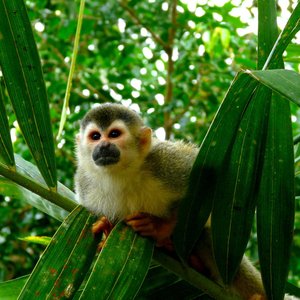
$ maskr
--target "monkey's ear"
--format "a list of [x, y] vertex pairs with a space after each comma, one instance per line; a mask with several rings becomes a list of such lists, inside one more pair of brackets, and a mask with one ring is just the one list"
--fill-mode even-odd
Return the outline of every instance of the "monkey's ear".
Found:
[[140, 141], [141, 151], [145, 154], [147, 154], [149, 152], [151, 145], [152, 136], [152, 132], [151, 128], [147, 127], [142, 127], [141, 130], [140, 137]]

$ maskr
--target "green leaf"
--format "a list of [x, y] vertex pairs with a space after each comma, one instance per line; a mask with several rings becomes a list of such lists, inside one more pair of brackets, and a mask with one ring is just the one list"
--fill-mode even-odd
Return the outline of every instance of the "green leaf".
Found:
[[143, 299], [170, 299], [174, 300], [185, 299], [202, 299], [198, 296], [204, 295], [208, 298], [209, 296], [205, 294], [185, 281], [180, 279], [179, 277], [163, 268], [158, 266], [150, 268], [150, 269], [140, 290], [138, 294], [135, 298], [136, 300]]
[[[33, 179], [35, 182], [39, 183], [46, 188], [47, 188], [45, 181], [41, 175], [41, 174], [36, 166], [22, 158], [22, 157], [16, 154], [15, 159], [17, 167], [17, 171], [23, 175]], [[63, 185], [63, 184], [59, 183], [58, 185], [57, 192], [65, 197], [70, 199], [75, 200], [75, 194], [70, 189]], [[70, 210], [68, 211], [72, 211], [75, 208], [76, 204], [75, 205], [74, 202], [70, 205]]]
[[180, 278], [187, 281], [191, 285], [203, 291], [207, 295], [211, 296], [213, 299], [224, 300], [235, 300], [242, 299], [238, 295], [234, 294], [223, 286], [218, 283], [216, 283], [209, 279], [205, 276], [186, 265], [184, 265], [172, 257], [162, 252], [157, 249], [155, 249], [153, 257], [154, 261], [158, 263], [171, 272], [175, 274]]
[[291, 294], [289, 295], [293, 295], [299, 298], [300, 296], [300, 288], [288, 282], [286, 284], [286, 293]]
[[256, 3], [258, 3], [258, 52], [257, 65], [258, 69], [262, 69], [265, 64], [270, 53], [278, 35], [278, 31], [276, 19], [277, 18], [276, 5], [276, 1], [272, 0], [260, 0]]
[[16, 279], [3, 282], [0, 283], [0, 299], [3, 300], [16, 300], [18, 296], [25, 284], [29, 277], [29, 275], [25, 275], [27, 276], [23, 276]]
[[66, 219], [55, 234], [50, 243], [41, 257], [21, 293], [18, 299], [33, 299], [38, 296], [43, 299], [47, 297], [53, 299], [59, 297], [62, 299], [70, 298], [76, 292], [84, 278], [85, 275], [89, 268], [95, 254], [97, 246], [97, 239], [94, 238], [91, 228], [92, 224], [95, 220], [85, 208], [78, 206]]
[[[67, 187], [59, 183], [58, 186], [58, 191], [56, 192], [48, 188], [44, 180], [35, 166], [29, 162], [26, 161], [16, 154], [15, 156], [17, 171], [13, 170], [0, 163], [0, 175], [5, 177], [27, 189], [36, 194], [50, 201], [53, 204], [49, 204], [48, 202], [43, 203], [44, 200], [37, 197], [30, 197], [27, 202], [41, 209], [45, 212], [51, 214], [53, 208], [53, 216], [59, 219], [64, 212], [60, 213], [58, 212], [57, 207], [58, 206], [68, 211], [72, 211], [76, 206], [75, 197], [74, 193], [70, 191]], [[47, 207], [49, 207], [51, 211], [47, 212]]]
[[4, 97], [2, 88], [1, 79], [0, 81], [0, 129], [1, 127], [0, 136], [0, 159], [2, 158], [3, 162], [8, 166], [10, 167], [14, 167], [15, 165], [12, 143], [11, 141], [9, 128], [8, 119], [6, 113], [4, 101]]
[[239, 74], [234, 81], [227, 93], [223, 102], [218, 111], [211, 125], [207, 134], [200, 147], [199, 153], [192, 170], [187, 194], [184, 200], [180, 204], [177, 225], [174, 232], [174, 241], [177, 252], [183, 258], [187, 258], [189, 253], [196, 242], [211, 212], [213, 203], [213, 197], [217, 186], [218, 176], [223, 176], [220, 172], [223, 166], [224, 161], [230, 152], [244, 112], [250, 100], [257, 85], [255, 80], [245, 74]]
[[160, 266], [156, 265], [151, 267], [148, 272], [144, 282], [138, 294], [135, 299], [167, 299], [165, 298], [174, 299], [183, 299], [188, 297], [192, 299], [197, 298], [195, 297], [201, 295], [204, 293], [187, 282], [181, 279], [173, 273]]
[[72, 53], [72, 57], [70, 69], [67, 84], [64, 100], [60, 123], [59, 127], [59, 131], [57, 137], [59, 139], [61, 135], [66, 121], [67, 115], [67, 111], [69, 108], [69, 102], [72, 84], [72, 81], [75, 69], [76, 62], [79, 45], [80, 37], [81, 30], [85, 4], [85, 0], [81, 0], [80, 3], [80, 7], [78, 15], [76, 32], [75, 36], [73, 52]]
[[24, 2], [21, 0], [14, 0], [8, 1], [0, 0], [0, 64], [8, 92], [16, 114], [19, 125], [32, 154], [48, 186], [55, 189], [56, 187], [56, 173], [54, 149], [54, 144], [48, 102], [44, 80], [39, 57]]
[[9, 180], [0, 176], [0, 194], [3, 195], [22, 200], [43, 212], [56, 219], [60, 221], [63, 221], [69, 212], [58, 206], [48, 201], [34, 193]]
[[263, 160], [262, 178], [260, 185], [257, 212], [257, 222], [258, 242], [260, 262], [264, 285], [269, 299], [282, 299], [284, 294], [286, 280], [288, 272], [291, 245], [293, 237], [294, 217], [295, 202], [294, 193], [294, 171], [293, 142], [291, 128], [291, 122], [289, 110], [289, 103], [280, 98], [278, 94], [274, 94], [272, 102], [269, 120], [269, 129], [266, 144], [266, 151]]
[[[282, 299], [284, 295], [286, 279], [287, 277], [293, 229], [294, 213], [294, 179], [293, 144], [289, 103], [281, 98], [278, 94], [274, 94], [271, 104], [268, 123], [268, 130], [266, 140], [266, 149], [263, 154], [262, 165], [262, 177], [259, 188], [258, 195], [257, 218], [257, 227], [259, 254], [261, 266], [262, 277], [268, 299]], [[276, 9], [276, 1], [268, 1], [262, 0], [258, 2], [259, 22], [259, 56], [260, 67], [270, 51], [272, 51], [263, 67], [266, 68], [277, 69], [283, 67], [282, 53], [286, 47], [286, 43], [290, 40], [295, 33], [293, 29], [291, 34], [286, 27], [281, 36], [277, 39]], [[293, 13], [288, 24], [293, 23], [297, 31], [297, 16], [299, 9], [297, 5], [296, 14]]]
[[284, 57], [285, 62], [289, 62], [298, 63], [299, 65], [300, 61], [300, 44], [294, 44], [292, 43], [288, 45], [286, 49], [286, 55]]
[[213, 209], [211, 218], [214, 255], [219, 271], [225, 283], [230, 284], [235, 276], [245, 251], [250, 235], [252, 227], [256, 205], [256, 185], [261, 175], [259, 168], [260, 159], [260, 155], [264, 145], [265, 135], [271, 96], [271, 92], [263, 86], [259, 86], [256, 90], [251, 101], [245, 111], [242, 119], [231, 150], [220, 172], [219, 180], [215, 191]]
[[[300, 21], [299, 23], [300, 15], [300, 3], [298, 3], [289, 19], [285, 27], [278, 37], [271, 50], [267, 60], [264, 66], [264, 69], [269, 68], [278, 68], [277, 62], [282, 59], [282, 54], [286, 49], [288, 45], [295, 36], [300, 29]], [[274, 36], [277, 37], [277, 32], [272, 36], [269, 31], [270, 24], [266, 23], [262, 25], [262, 30], [267, 34], [269, 34], [270, 42], [274, 41]], [[262, 16], [259, 21], [260, 24], [265, 20], [267, 21], [265, 17], [266, 15], [266, 7], [262, 6], [261, 10], [262, 12]], [[273, 1], [261, 1], [266, 5], [270, 4], [272, 10], [272, 5], [277, 4]], [[277, 26], [275, 23], [274, 25], [275, 29]], [[274, 18], [276, 19], [276, 15]]]
[[39, 244], [46, 246], [49, 245], [50, 241], [51, 241], [51, 237], [43, 236], [27, 236], [29, 237], [19, 238], [19, 240], [20, 240], [32, 243]]
[[245, 72], [263, 84], [287, 98], [298, 105], [300, 105], [300, 74], [294, 71], [281, 69], [271, 69], [273, 70], [255, 71], [247, 71]]
[[[152, 240], [137, 235], [131, 228], [120, 222], [114, 228], [110, 234], [94, 266], [80, 299], [133, 299], [139, 290], [148, 271], [152, 256], [154, 244]], [[113, 252], [117, 255], [112, 255]]]

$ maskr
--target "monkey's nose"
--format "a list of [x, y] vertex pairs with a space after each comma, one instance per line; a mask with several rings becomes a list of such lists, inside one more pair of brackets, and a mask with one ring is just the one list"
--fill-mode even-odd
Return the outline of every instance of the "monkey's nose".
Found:
[[114, 164], [118, 162], [120, 158], [120, 152], [117, 147], [113, 144], [104, 142], [105, 143], [98, 144], [98, 145], [94, 150], [92, 156], [93, 159], [96, 164], [96, 165], [103, 166]]
[[102, 141], [104, 142], [101, 142], [99, 146], [102, 148], [109, 148], [111, 144], [111, 143], [107, 141]]

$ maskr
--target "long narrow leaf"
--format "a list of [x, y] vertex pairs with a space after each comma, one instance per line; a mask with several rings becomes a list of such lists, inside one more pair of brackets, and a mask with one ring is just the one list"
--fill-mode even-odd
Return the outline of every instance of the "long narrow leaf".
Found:
[[[285, 27], [279, 36], [274, 44], [273, 49], [271, 50], [267, 60], [265, 63], [264, 62], [265, 57], [262, 57], [261, 63], [264, 63], [263, 69], [272, 68], [277, 68], [276, 64], [282, 59], [282, 54], [286, 49], [288, 45], [300, 29], [300, 2], [299, 2], [292, 13]], [[269, 34], [269, 28], [270, 24], [262, 24], [262, 27], [267, 26], [260, 31], [266, 32], [273, 41], [274, 36]], [[268, 5], [268, 1], [266, 1], [263, 6], [260, 10], [265, 16], [265, 10], [267, 5]], [[270, 1], [269, 4], [274, 5], [275, 1]], [[263, 21], [263, 16], [260, 20], [261, 24]], [[276, 25], [275, 26], [276, 29]]]
[[29, 204], [43, 212], [56, 219], [60, 221], [63, 221], [69, 212], [58, 206], [42, 198], [36, 194], [7, 179], [0, 176], [0, 194], [16, 199], [21, 199], [19, 200], [24, 201]]
[[25, 275], [27, 276], [23, 276], [16, 279], [3, 282], [0, 283], [0, 299], [3, 300], [16, 300], [18, 296], [25, 284], [29, 277], [29, 275]]
[[[266, 292], [269, 299], [282, 299], [283, 297], [289, 262], [290, 251], [292, 238], [294, 207], [294, 182], [293, 145], [291, 127], [291, 121], [289, 103], [281, 98], [278, 94], [274, 94], [272, 99], [269, 120], [265, 153], [263, 153], [262, 175], [262, 179], [260, 183], [257, 212], [257, 226], [259, 253], [263, 281]], [[292, 38], [295, 32], [289, 32], [285, 29], [282, 35], [282, 38], [278, 37], [276, 19], [276, 0], [261, 0], [258, 2], [259, 28], [259, 64], [260, 68], [264, 63], [264, 68], [278, 69], [283, 67], [283, 61], [281, 55], [286, 46], [286, 42]], [[294, 14], [291, 18], [293, 26], [298, 26]], [[273, 54], [277, 52], [277, 56]]]
[[[81, 295], [80, 299], [95, 299], [99, 300], [104, 299], [133, 299], [136, 295], [140, 288], [148, 271], [152, 256], [154, 244], [151, 240], [141, 237], [132, 231], [132, 229], [122, 223], [118, 223], [110, 234], [95, 264], [84, 290]], [[113, 252], [118, 255], [112, 255]]]
[[84, 14], [85, 0], [81, 0], [80, 2], [79, 15], [78, 13], [77, 25], [72, 56], [71, 64], [68, 78], [66, 90], [64, 100], [60, 123], [57, 138], [60, 138], [61, 135], [66, 121], [67, 115], [67, 111], [69, 108], [69, 102], [72, 85], [73, 76], [74, 74], [79, 44], [81, 30], [83, 17]]
[[137, 299], [164, 299], [168, 298], [175, 299], [180, 299], [187, 298], [192, 299], [203, 294], [200, 290], [192, 286], [185, 281], [181, 279], [173, 273], [160, 266], [156, 265], [158, 266], [151, 267], [148, 272], [144, 282], [136, 298]]
[[4, 97], [2, 87], [1, 80], [0, 82], [0, 129], [1, 127], [0, 134], [0, 159], [2, 159], [5, 164], [10, 167], [14, 167], [15, 164], [14, 159], [12, 143], [11, 141], [9, 127], [4, 101]]
[[258, 46], [257, 69], [262, 69], [265, 64], [275, 42], [278, 35], [278, 31], [276, 19], [277, 18], [276, 5], [276, 0], [260, 0], [256, 3], [258, 3]]
[[200, 148], [199, 154], [193, 167], [191, 174], [189, 188], [186, 198], [182, 201], [180, 206], [177, 225], [174, 234], [174, 241], [177, 252], [182, 258], [186, 258], [199, 237], [201, 231], [211, 212], [213, 203], [213, 198], [216, 187], [217, 177], [221, 175], [220, 170], [228, 153], [229, 153], [236, 134], [239, 127], [240, 121], [256, 87], [257, 84], [253, 78], [244, 74], [240, 74], [234, 81], [225, 98]]
[[266, 130], [266, 123], [270, 105], [271, 96], [271, 92], [262, 86], [259, 86], [256, 90], [250, 103], [241, 121], [232, 150], [227, 158], [223, 168], [220, 170], [221, 176], [220, 175], [215, 195], [211, 221], [212, 225], [212, 231], [214, 255], [219, 271], [224, 281], [228, 284], [232, 281], [242, 259], [250, 236], [255, 212], [257, 195], [256, 185], [261, 175], [259, 168], [261, 150], [264, 146], [264, 142], [265, 138], [263, 134]]
[[47, 299], [55, 299], [58, 297], [61, 299], [69, 299], [78, 289], [85, 276], [88, 271], [91, 264], [96, 251], [97, 245], [97, 240], [99, 243], [99, 239], [95, 239], [94, 235], [93, 235], [91, 230], [91, 226], [95, 220], [91, 215], [82, 229], [81, 233], [71, 254], [68, 259], [64, 262], [64, 266], [61, 272], [55, 282], [50, 293], [48, 295]]
[[16, 114], [19, 125], [32, 154], [48, 186], [54, 189], [56, 188], [56, 173], [53, 137], [47, 95], [39, 57], [33, 35], [31, 26], [23, 0], [9, 0], [11, 1], [0, 0], [0, 63], [7, 88], [11, 100]]
[[18, 299], [26, 299], [31, 300], [38, 296], [39, 298], [44, 299], [48, 297], [64, 299], [70, 298], [78, 289], [93, 259], [97, 246], [97, 241], [94, 237], [91, 230], [91, 226], [94, 219], [83, 207], [79, 206], [66, 218], [54, 236], [51, 242], [44, 252], [23, 289]]
[[201, 290], [214, 299], [223, 300], [237, 300], [242, 298], [236, 294], [234, 294], [229, 290], [218, 284], [209, 279], [205, 276], [191, 268], [182, 264], [172, 257], [165, 254], [161, 251], [155, 250], [153, 257], [154, 261], [160, 263], [163, 267], [172, 272], [181, 278], [187, 281], [192, 285]]
[[21, 158], [20, 156], [16, 155], [15, 158], [16, 162], [17, 170], [11, 169], [4, 165], [0, 163], [0, 175], [1, 175], [29, 190], [48, 200], [54, 204], [65, 209], [67, 211], [72, 211], [76, 206], [75, 197], [74, 193], [61, 184], [59, 183], [57, 192], [49, 189], [47, 187], [44, 180], [35, 166]]
[[286, 293], [291, 294], [289, 295], [293, 295], [299, 298], [300, 296], [300, 288], [288, 282], [287, 281], [286, 288]]
[[271, 89], [277, 92], [291, 101], [300, 106], [300, 75], [294, 71], [281, 69], [272, 69], [274, 70], [254, 71], [247, 71], [247, 73], [257, 80]]
[[[171, 283], [165, 283], [163, 280], [161, 288], [150, 289], [144, 294], [139, 294], [136, 298], [137, 300], [146, 299], [164, 300], [165, 299], [179, 300], [184, 299], [196, 299], [201, 300], [201, 296], [205, 297], [206, 300], [211, 299], [209, 296], [192, 286], [185, 281], [177, 279]], [[157, 280], [156, 273], [152, 277], [148, 279], [152, 281], [147, 282], [148, 286], [153, 285]], [[173, 274], [169, 274], [166, 276], [176, 276]], [[148, 275], [145, 280], [146, 282]]]
[[[46, 184], [37, 167], [28, 161], [27, 161], [20, 156], [16, 154], [15, 153], [15, 158], [17, 169], [18, 172], [31, 178], [38, 183], [42, 184], [46, 189]], [[67, 198], [74, 200], [75, 198], [75, 194], [70, 189], [63, 185], [63, 184], [59, 183], [58, 185], [57, 192]], [[74, 209], [76, 205], [72, 204], [70, 211]]]
[[291, 245], [293, 235], [294, 213], [295, 202], [294, 197], [294, 172], [293, 143], [291, 131], [291, 123], [289, 111], [289, 103], [281, 99], [274, 99], [272, 102], [269, 125], [269, 133], [267, 139], [267, 145], [264, 159], [262, 179], [259, 193], [259, 197], [257, 210], [258, 238], [259, 254], [262, 274], [265, 288], [269, 299], [282, 299], [283, 297], [288, 270]]

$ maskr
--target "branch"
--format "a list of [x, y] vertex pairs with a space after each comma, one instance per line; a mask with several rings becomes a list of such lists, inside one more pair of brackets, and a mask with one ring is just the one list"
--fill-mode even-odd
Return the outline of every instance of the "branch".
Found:
[[188, 110], [191, 105], [195, 100], [195, 97], [198, 93], [200, 88], [202, 73], [201, 75], [202, 68], [200, 63], [199, 70], [197, 78], [197, 83], [193, 86], [192, 90], [192, 94], [187, 98], [189, 99], [187, 105], [183, 108], [181, 112], [177, 114], [176, 115], [175, 119], [174, 120], [173, 119], [174, 123], [178, 123], [180, 120]]
[[154, 41], [163, 47], [164, 49], [168, 47], [168, 45], [152, 30], [149, 26], [145, 25], [142, 21], [136, 14], [134, 10], [127, 5], [125, 0], [122, 0], [118, 2], [120, 3], [120, 4], [127, 12], [136, 25], [138, 25], [145, 28], [151, 35]]
[[[176, 28], [177, 8], [176, 10], [177, 4], [177, 0], [171, 0], [170, 7], [171, 26], [168, 32], [168, 44], [165, 50], [168, 57], [167, 68], [166, 88], [165, 97], [165, 105], [167, 106], [172, 102], [173, 96], [173, 86], [172, 77], [174, 70], [173, 52], [174, 41], [176, 33]], [[172, 128], [173, 123], [171, 119], [171, 115], [170, 111], [165, 111], [164, 116], [164, 127], [166, 134], [166, 139], [169, 139], [171, 134]]]
[[[98, 96], [98, 98], [102, 100], [104, 102], [108, 102], [112, 100], [110, 99], [103, 94], [97, 89], [78, 74], [78, 73], [82, 68], [79, 67], [81, 66], [77, 66], [78, 72], [74, 74], [74, 81], [77, 80], [84, 83], [88, 89]], [[58, 48], [55, 47], [52, 43], [48, 43], [48, 42], [41, 33], [37, 32], [38, 36], [40, 37], [44, 44], [43, 46], [46, 48], [46, 46], [52, 50], [57, 56], [64, 67], [68, 69], [70, 68], [70, 64], [65, 61], [65, 59], [64, 55], [60, 52]], [[73, 91], [80, 96], [84, 98], [86, 98], [85, 96], [78, 92], [74, 91], [74, 88]], [[67, 76], [66, 78], [65, 82], [67, 80]], [[86, 68], [85, 71], [87, 71]]]

